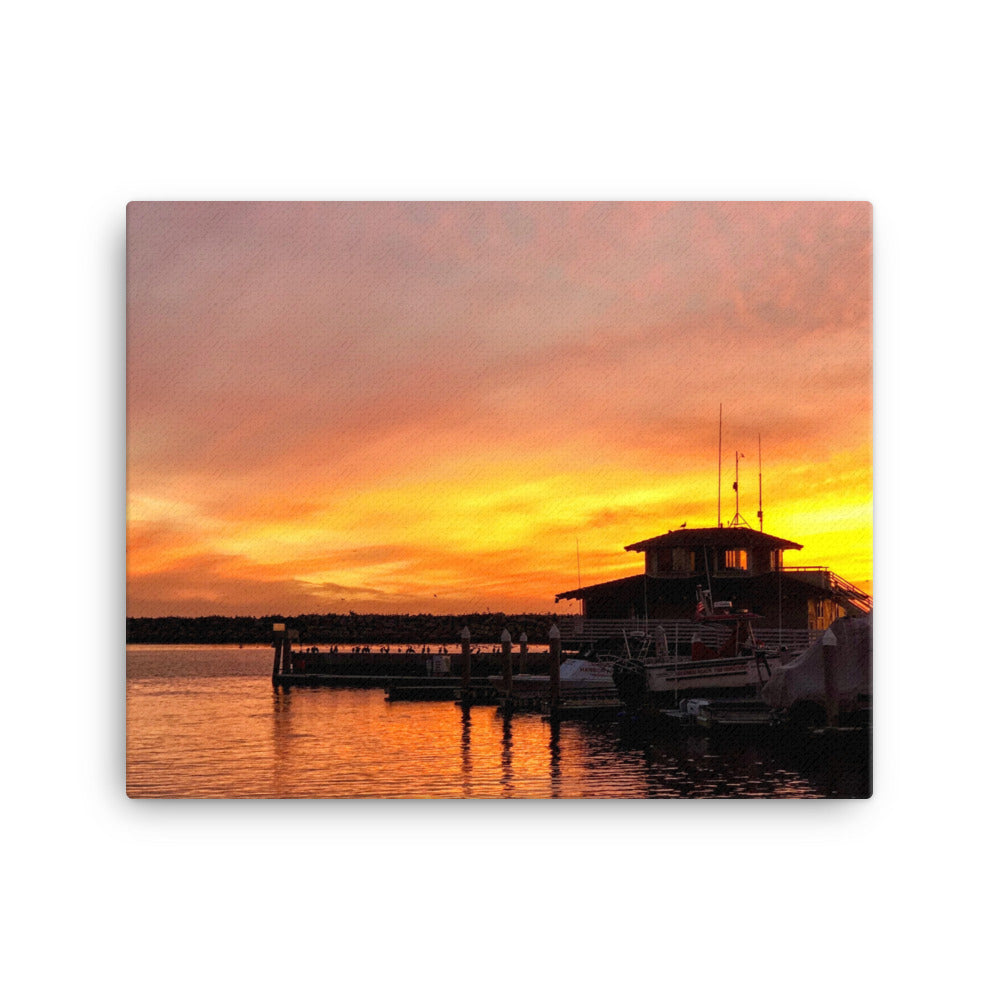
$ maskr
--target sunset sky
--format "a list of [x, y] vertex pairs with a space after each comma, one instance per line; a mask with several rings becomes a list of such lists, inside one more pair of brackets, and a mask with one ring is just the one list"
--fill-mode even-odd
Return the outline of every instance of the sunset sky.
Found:
[[134, 616], [382, 612], [575, 611], [555, 593], [641, 571], [642, 557], [623, 546], [681, 526], [713, 526], [717, 514], [719, 406], [723, 415], [722, 519], [733, 518], [734, 453], [740, 450], [740, 512], [757, 528], [758, 433], [762, 451], [764, 531], [803, 544], [786, 563], [826, 566], [872, 592], [871, 207], [866, 203], [285, 203], [132, 203], [128, 210], [127, 418], [128, 614]]

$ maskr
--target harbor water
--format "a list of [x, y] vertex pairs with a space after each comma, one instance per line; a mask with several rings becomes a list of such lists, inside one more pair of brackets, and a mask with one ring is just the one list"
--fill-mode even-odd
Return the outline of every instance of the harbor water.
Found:
[[464, 709], [451, 702], [387, 702], [382, 689], [271, 688], [272, 651], [269, 647], [129, 646], [126, 652], [126, 789], [129, 797], [194, 798], [856, 798], [871, 794], [868, 763], [807, 745], [790, 746], [767, 739], [692, 731], [638, 734], [615, 719], [599, 721], [566, 720], [554, 728], [534, 712], [504, 717], [491, 705]]

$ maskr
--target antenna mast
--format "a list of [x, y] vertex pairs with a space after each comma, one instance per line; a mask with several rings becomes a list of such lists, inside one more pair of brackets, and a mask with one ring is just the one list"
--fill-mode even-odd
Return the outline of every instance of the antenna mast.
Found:
[[720, 402], [719, 415], [719, 432], [718, 455], [718, 496], [717, 519], [717, 527], [722, 528], [721, 507], [721, 476], [722, 454], [722, 405]]
[[744, 456], [737, 449], [735, 453], [736, 474], [736, 478], [733, 484], [733, 489], [736, 495], [735, 506], [735, 515], [729, 524], [729, 527], [739, 527], [741, 521], [749, 528], [749, 524], [742, 518], [739, 512], [739, 459]]
[[[577, 536], [576, 541], [578, 571], [578, 590], [582, 589], [582, 585], [580, 565], [580, 553], [579, 540]], [[583, 612], [583, 602], [582, 597], [579, 599], [580, 603], [581, 615]]]
[[738, 526], [740, 520], [739, 507], [739, 464], [740, 452], [737, 450], [735, 454], [735, 480], [733, 487], [736, 495], [735, 500], [735, 516], [733, 522], [733, 526]]
[[758, 433], [758, 467], [759, 465], [758, 478], [759, 496], [757, 516], [759, 521], [760, 531], [763, 532], [762, 486], [762, 475], [761, 452], [761, 440], [760, 433]]

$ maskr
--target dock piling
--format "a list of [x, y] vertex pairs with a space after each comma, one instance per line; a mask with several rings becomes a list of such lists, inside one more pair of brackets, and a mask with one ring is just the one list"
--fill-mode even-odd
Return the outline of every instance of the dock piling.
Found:
[[513, 708], [513, 696], [512, 641], [509, 631], [505, 628], [502, 632], [500, 637], [502, 656], [502, 671], [504, 695], [501, 703], [504, 716], [508, 717]]
[[519, 664], [518, 673], [523, 674], [527, 673], [528, 638], [525, 632], [522, 631], [519, 640], [520, 649], [519, 656]]
[[558, 628], [554, 623], [549, 633], [550, 673], [550, 717], [552, 724], [557, 723], [560, 697], [561, 636]]
[[272, 644], [274, 648], [274, 655], [272, 669], [272, 684], [276, 684], [280, 673], [283, 641], [282, 642], [286, 627], [284, 623], [279, 623], [275, 622], [272, 627]]
[[821, 640], [823, 656], [824, 697], [826, 713], [826, 724], [828, 728], [836, 728], [839, 724], [839, 691], [836, 673], [837, 638], [832, 629], [826, 629]]
[[460, 632], [461, 648], [461, 696], [463, 705], [468, 705], [471, 700], [471, 636], [469, 628], [465, 626]]
[[293, 633], [286, 628], [286, 624], [275, 622], [272, 627], [274, 654], [272, 669], [272, 684], [277, 685], [280, 677], [291, 673], [291, 641], [293, 634], [297, 637], [297, 633]]
[[502, 659], [503, 681], [505, 694], [508, 699], [512, 696], [512, 642], [510, 634], [507, 629], [503, 629], [500, 637], [502, 654]]

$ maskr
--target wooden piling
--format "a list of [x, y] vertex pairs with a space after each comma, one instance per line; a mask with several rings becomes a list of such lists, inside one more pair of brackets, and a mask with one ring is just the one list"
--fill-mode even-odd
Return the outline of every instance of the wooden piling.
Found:
[[824, 697], [826, 713], [826, 724], [828, 728], [836, 728], [839, 724], [839, 690], [836, 670], [837, 638], [831, 629], [827, 629], [822, 638], [824, 693]]
[[280, 674], [283, 640], [286, 627], [284, 623], [274, 623], [272, 627], [272, 644], [274, 648], [274, 654], [272, 670], [272, 684], [276, 684]]
[[462, 629], [460, 634], [461, 648], [461, 695], [463, 704], [467, 705], [471, 699], [471, 635], [467, 626]]
[[507, 629], [504, 629], [501, 634], [502, 665], [504, 690], [506, 698], [510, 699], [512, 695], [512, 642], [510, 634]]
[[552, 722], [558, 722], [558, 711], [560, 696], [561, 636], [558, 628], [554, 623], [549, 633], [550, 673], [550, 717]]
[[522, 632], [519, 638], [520, 651], [519, 654], [519, 664], [518, 673], [523, 674], [527, 673], [528, 638], [526, 634]]

